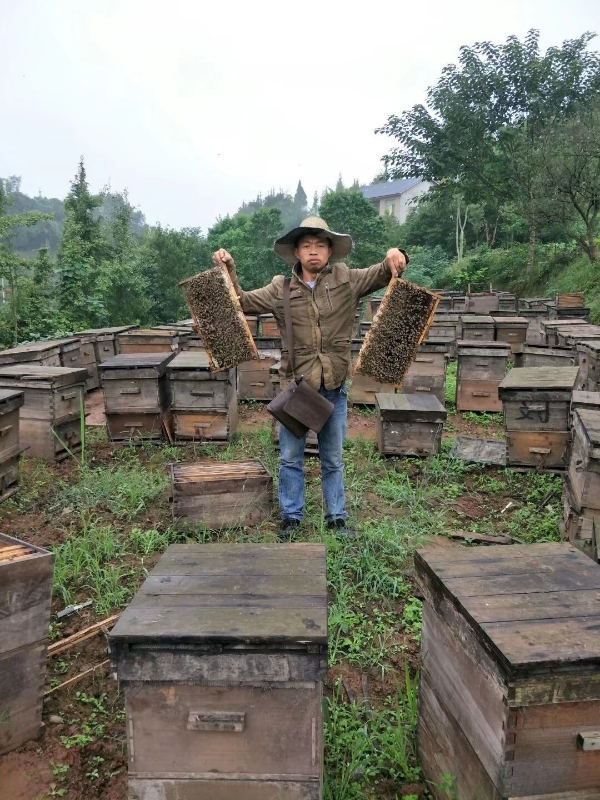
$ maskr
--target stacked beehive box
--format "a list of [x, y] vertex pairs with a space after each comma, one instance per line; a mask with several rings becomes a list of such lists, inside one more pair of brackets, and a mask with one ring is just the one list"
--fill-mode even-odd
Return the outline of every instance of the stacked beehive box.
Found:
[[432, 339], [423, 350], [423, 342], [419, 347], [419, 351], [404, 377], [401, 388], [403, 394], [416, 394], [435, 397], [443, 406], [445, 402], [445, 389], [448, 354], [445, 344], [435, 345], [436, 339]]
[[507, 465], [545, 469], [565, 469], [567, 465], [571, 435], [570, 428], [570, 406], [573, 391], [576, 387], [578, 367], [539, 367], [535, 368], [515, 368], [506, 375], [499, 387], [499, 395], [503, 405], [505, 430], [507, 443]]
[[558, 346], [569, 347], [575, 352], [579, 341], [590, 340], [596, 340], [600, 339], [600, 326], [588, 324], [583, 325], [578, 325], [571, 327], [561, 327], [556, 330], [556, 338]]
[[545, 335], [542, 331], [541, 322], [547, 319], [547, 315], [545, 310], [535, 309], [520, 309], [519, 314], [522, 318], [527, 319], [528, 323], [526, 338], [526, 343], [536, 346], [546, 346], [546, 339]]
[[495, 327], [494, 320], [491, 316], [471, 314], [472, 315], [462, 315], [461, 319], [462, 333], [462, 337], [463, 341], [472, 340], [477, 340], [489, 342], [495, 340]]
[[255, 337], [258, 335], [258, 315], [245, 314], [246, 321], [251, 334]]
[[399, 394], [376, 394], [377, 420], [377, 439], [379, 452], [383, 455], [423, 456], [434, 455], [440, 453], [443, 426], [447, 416], [444, 406], [435, 396], [425, 396], [417, 394]]
[[0, 352], [0, 365], [6, 365], [20, 363], [25, 364], [45, 366], [61, 366], [60, 353], [60, 344], [53, 342], [38, 342], [4, 350]]
[[551, 320], [558, 320], [566, 318], [579, 318], [583, 321], [589, 321], [590, 309], [582, 307], [558, 306], [554, 300], [553, 302], [546, 304], [548, 315]]
[[52, 553], [0, 533], [0, 756], [39, 736], [42, 728], [42, 711], [53, 574], [54, 557]]
[[452, 796], [464, 800], [594, 800], [600, 796], [600, 751], [598, 747], [598, 721], [600, 714], [600, 638], [596, 629], [599, 621], [597, 596], [600, 585], [600, 567], [568, 544], [555, 544], [477, 548], [426, 548], [417, 552], [415, 560], [419, 582], [424, 595], [418, 736], [420, 763], [435, 800], [447, 800], [447, 776], [453, 776]]
[[527, 344], [521, 344], [513, 346], [514, 363], [515, 367], [566, 367], [576, 365], [577, 360], [570, 348], [557, 347], [535, 346]]
[[264, 338], [280, 338], [281, 335], [276, 321], [274, 315], [270, 314], [260, 315], [259, 321], [260, 331], [260, 336]]
[[0, 389], [0, 501], [8, 498], [17, 491], [19, 483], [19, 460], [24, 448], [20, 445], [19, 424], [19, 413], [24, 401], [24, 392], [8, 389]]
[[559, 329], [564, 327], [571, 328], [580, 325], [586, 325], [585, 321], [575, 319], [561, 320], [550, 319], [540, 321], [541, 330], [545, 337], [545, 342], [546, 346], [558, 346], [558, 341], [557, 334]]
[[162, 439], [164, 426], [169, 424], [170, 392], [166, 372], [167, 363], [174, 357], [174, 353], [119, 354], [99, 365], [99, 373], [104, 396], [108, 433], [111, 439], [117, 441], [147, 439]]
[[83, 342], [93, 342], [95, 353], [95, 362], [96, 366], [109, 358], [111, 358], [118, 353], [116, 345], [116, 341], [119, 334], [132, 330], [137, 327], [133, 325], [92, 329], [88, 329], [76, 333], [75, 336]]
[[585, 340], [577, 344], [577, 350], [580, 373], [578, 383], [581, 389], [585, 391], [596, 392], [600, 390], [600, 340]]
[[518, 302], [519, 311], [528, 309], [529, 310], [543, 310], [545, 313], [547, 303], [551, 301], [551, 298], [520, 298]]
[[502, 342], [490, 341], [459, 341], [457, 349], [458, 358], [456, 406], [458, 411], [501, 412], [502, 404], [498, 395], [498, 386], [505, 376], [509, 359], [511, 352], [510, 345]]
[[509, 292], [497, 292], [498, 298], [498, 311], [517, 312], [517, 296]]
[[20, 410], [19, 429], [20, 446], [27, 449], [27, 456], [52, 460], [61, 460], [71, 453], [77, 453], [81, 448], [81, 413], [85, 388], [85, 381], [88, 376], [88, 370], [23, 364], [0, 366], [0, 387], [24, 392], [24, 402]]
[[113, 674], [120, 681], [125, 697], [129, 766], [129, 796], [141, 800], [185, 799], [202, 800], [319, 800], [323, 789], [323, 743], [322, 682], [327, 670], [327, 611], [326, 556], [324, 544], [235, 544], [171, 545], [110, 633], [110, 645]]
[[210, 529], [218, 529], [258, 525], [271, 514], [273, 499], [273, 480], [261, 461], [243, 461], [215, 462], [208, 459], [192, 463], [177, 463], [172, 465], [172, 504], [174, 521], [194, 527], [201, 524]]
[[270, 368], [281, 360], [281, 338], [266, 338], [262, 337], [254, 339], [259, 355], [259, 360], [253, 359], [238, 366], [238, 398], [247, 400], [270, 401], [275, 396], [273, 392], [273, 385], [270, 379]]
[[572, 408], [573, 441], [568, 471], [563, 489], [564, 527], [564, 537], [596, 561], [599, 557], [600, 537], [600, 396], [596, 393], [585, 393], [575, 392]]
[[458, 294], [460, 295], [453, 296], [452, 303], [452, 311], [457, 312], [466, 312], [466, 296]]
[[526, 342], [529, 323], [526, 318], [518, 316], [510, 317], [493, 317], [495, 328], [495, 339], [510, 344], [514, 351], [515, 346]]
[[84, 368], [88, 370], [89, 377], [86, 381], [86, 391], [91, 391], [99, 387], [99, 383], [97, 365], [97, 354], [95, 342], [95, 334], [87, 333], [83, 334], [77, 334], [77, 339], [80, 343], [79, 358], [71, 356], [71, 362], [68, 366]]
[[435, 338], [450, 339], [455, 342], [460, 339], [462, 334], [461, 315], [457, 313], [442, 313], [436, 311], [431, 325], [428, 332], [428, 338]]
[[200, 350], [181, 352], [168, 362], [167, 369], [171, 401], [171, 410], [175, 440], [203, 440], [227, 442], [236, 430], [238, 421], [236, 383], [236, 369], [211, 372], [207, 354]]
[[465, 308], [465, 312], [480, 315], [489, 314], [499, 310], [499, 300], [498, 295], [491, 292], [487, 293], [468, 293], [466, 297]]
[[118, 353], [123, 355], [136, 354], [150, 354], [163, 353], [165, 354], [177, 352], [179, 348], [182, 335], [180, 331], [171, 329], [163, 330], [136, 329], [123, 332], [117, 336], [117, 345]]

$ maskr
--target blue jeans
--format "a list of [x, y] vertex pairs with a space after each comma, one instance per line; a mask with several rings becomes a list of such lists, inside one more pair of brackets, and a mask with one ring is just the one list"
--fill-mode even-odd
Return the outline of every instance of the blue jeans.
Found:
[[[347, 395], [345, 385], [335, 390], [320, 389], [320, 393], [334, 404], [334, 410], [331, 416], [318, 435], [319, 456], [321, 463], [322, 486], [326, 521], [337, 519], [346, 519], [344, 484], [343, 477], [344, 469], [342, 450], [346, 434], [347, 416]], [[298, 439], [282, 425], [280, 431], [279, 500], [282, 518], [301, 520], [304, 506], [304, 483], [305, 479], [303, 466], [306, 437]]]

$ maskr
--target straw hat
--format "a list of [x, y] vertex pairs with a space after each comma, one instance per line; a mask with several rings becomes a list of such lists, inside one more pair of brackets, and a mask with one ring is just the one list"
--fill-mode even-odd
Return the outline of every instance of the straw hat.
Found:
[[353, 247], [351, 235], [338, 233], [330, 230], [326, 222], [318, 216], [311, 216], [303, 220], [300, 226], [293, 229], [274, 243], [274, 251], [288, 264], [293, 267], [298, 260], [294, 252], [297, 240], [304, 235], [314, 235], [325, 236], [331, 240], [332, 248], [331, 261], [342, 259], [350, 253]]

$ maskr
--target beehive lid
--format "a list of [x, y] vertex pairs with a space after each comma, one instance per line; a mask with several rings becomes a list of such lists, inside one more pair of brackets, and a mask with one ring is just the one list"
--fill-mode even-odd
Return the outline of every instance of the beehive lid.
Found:
[[449, 599], [467, 622], [483, 645], [513, 677], [536, 672], [543, 673], [551, 667], [600, 664], [600, 604], [597, 599], [600, 588], [600, 566], [574, 547], [564, 542], [533, 545], [491, 546], [482, 549], [433, 547], [417, 550], [415, 561], [419, 577], [430, 590]]
[[445, 408], [437, 397], [420, 394], [386, 393], [377, 393], [375, 397], [377, 407], [380, 414], [383, 419], [399, 421], [442, 421], [446, 419], [447, 415]]
[[491, 318], [497, 326], [507, 326], [524, 327], [528, 327], [529, 322], [526, 318], [519, 316], [495, 316]]
[[494, 319], [489, 315], [462, 315], [462, 321], [463, 325], [485, 325], [494, 326]]
[[326, 551], [324, 544], [208, 544], [170, 545], [110, 633], [111, 643], [156, 641], [188, 644], [210, 642], [234, 646], [238, 643], [261, 645], [279, 643], [284, 650], [286, 645], [327, 644], [327, 606]]
[[14, 407], [19, 407], [23, 405], [24, 399], [24, 395], [21, 391], [10, 389], [0, 389], [0, 406], [5, 406], [9, 404], [14, 405]]
[[0, 569], [9, 565], [13, 562], [19, 560], [28, 559], [37, 556], [41, 556], [54, 558], [53, 554], [48, 551], [17, 539], [0, 533]]
[[513, 354], [520, 354], [552, 355], [573, 357], [573, 352], [572, 348], [558, 345], [549, 346], [539, 345], [531, 345], [524, 343], [513, 345]]
[[39, 360], [60, 353], [60, 345], [55, 342], [36, 342], [4, 350], [0, 352], [0, 363], [11, 363], [17, 361]]
[[512, 369], [503, 379], [499, 386], [499, 390], [506, 390], [533, 389], [543, 391], [573, 391], [579, 371], [579, 367], [523, 367]]
[[8, 381], [11, 385], [20, 385], [24, 386], [46, 384], [59, 387], [85, 382], [89, 375], [87, 368], [73, 368], [38, 365], [30, 365], [25, 363], [0, 366], [0, 382]]
[[120, 334], [119, 333], [119, 338], [128, 339], [139, 339], [141, 340], [154, 338], [161, 339], [174, 339], [181, 335], [179, 331], [170, 328], [166, 330], [146, 329], [138, 329], [126, 331]]
[[600, 392], [578, 391], [573, 391], [571, 403], [571, 410], [574, 410], [578, 408], [593, 408], [600, 407]]
[[168, 364], [169, 370], [181, 370], [192, 371], [197, 370], [206, 371], [210, 371], [210, 365], [207, 353], [203, 350], [199, 349], [182, 352], [175, 356]]
[[585, 325], [590, 324], [582, 319], [575, 319], [547, 320], [543, 320], [541, 323], [541, 327], [546, 329], [551, 328], [556, 328], [569, 327], [573, 325]]
[[467, 351], [477, 349], [490, 349], [498, 351], [498, 355], [508, 355], [511, 351], [511, 346], [509, 343], [495, 340], [483, 340], [476, 339], [472, 340], [458, 340], [456, 343], [460, 354], [468, 354]]
[[121, 354], [110, 358], [98, 365], [99, 371], [118, 370], [147, 369], [157, 370], [160, 375], [164, 373], [167, 365], [174, 356], [174, 353], [135, 353], [133, 354]]
[[583, 324], [585, 325], [563, 326], [557, 328], [557, 334], [564, 337], [574, 337], [582, 339], [587, 338], [597, 338], [600, 334], [600, 326], [591, 324]]
[[72, 337], [68, 337], [61, 339], [53, 340], [49, 343], [53, 344], [59, 347], [61, 352], [69, 352], [78, 348], [79, 348], [81, 343], [79, 338], [74, 336]]
[[574, 413], [579, 419], [589, 441], [590, 446], [598, 451], [590, 455], [596, 459], [600, 457], [600, 450], [596, 449], [600, 447], [600, 408], [586, 407], [583, 406], [576, 409]]
[[131, 331], [137, 327], [134, 325], [128, 325], [126, 326], [120, 326], [100, 328], [83, 330], [75, 333], [74, 336], [86, 336], [91, 335], [100, 336], [102, 335], [115, 336], [121, 333]]

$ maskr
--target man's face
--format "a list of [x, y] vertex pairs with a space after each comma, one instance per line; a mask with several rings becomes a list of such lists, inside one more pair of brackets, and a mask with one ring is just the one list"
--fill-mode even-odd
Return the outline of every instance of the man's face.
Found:
[[327, 238], [318, 237], [313, 235], [306, 235], [299, 240], [295, 251], [295, 255], [304, 270], [312, 274], [316, 274], [323, 270], [327, 265], [331, 255], [332, 249], [329, 245]]

